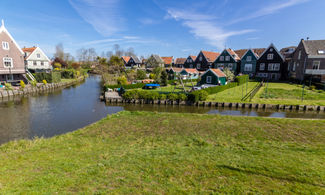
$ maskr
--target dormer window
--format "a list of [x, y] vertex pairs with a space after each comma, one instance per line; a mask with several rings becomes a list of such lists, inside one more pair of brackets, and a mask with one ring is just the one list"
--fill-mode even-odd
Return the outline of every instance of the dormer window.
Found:
[[274, 56], [274, 54], [268, 54], [267, 56], [267, 60], [273, 60]]
[[3, 40], [2, 44], [2, 48], [5, 50], [9, 50], [9, 43], [8, 42], [4, 42]]
[[226, 56], [225, 60], [226, 58], [226, 61], [230, 61], [230, 56]]
[[224, 61], [224, 56], [220, 56], [220, 61]]
[[251, 60], [252, 62], [252, 57], [251, 56], [247, 56], [246, 61], [250, 62]]
[[325, 51], [323, 50], [318, 50], [318, 54], [325, 54]]

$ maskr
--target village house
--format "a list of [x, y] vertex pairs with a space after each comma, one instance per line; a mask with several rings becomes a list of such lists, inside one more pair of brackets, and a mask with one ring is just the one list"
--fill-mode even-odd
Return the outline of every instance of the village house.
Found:
[[292, 57], [292, 59], [289, 67], [291, 76], [295, 79], [300, 80], [312, 80], [318, 82], [325, 82], [325, 40], [306, 40], [302, 39], [299, 44]]
[[289, 46], [291, 47], [282, 48], [280, 51], [280, 52], [284, 58], [285, 59], [284, 66], [285, 68], [286, 66], [284, 73], [283, 71], [283, 76], [282, 76], [284, 80], [286, 80], [290, 78], [291, 77], [290, 72], [290, 64], [292, 60], [292, 58], [296, 48], [298, 47], [295, 46]]
[[168, 75], [168, 80], [174, 80], [178, 79], [177, 76], [181, 74], [180, 73], [183, 69], [184, 68], [172, 67], [171, 68], [167, 68], [166, 71]]
[[282, 55], [272, 43], [266, 50], [262, 53], [257, 62], [256, 71], [256, 77], [258, 78], [272, 80], [277, 80], [282, 79], [283, 73], [285, 71], [284, 62], [284, 58]]
[[219, 69], [208, 69], [206, 72], [201, 75], [201, 79], [199, 83], [199, 85], [211, 86], [222, 85], [226, 85], [227, 83], [227, 79], [225, 74]]
[[38, 47], [36, 47], [26, 48], [25, 47], [21, 50], [23, 50], [25, 58], [25, 65], [29, 71], [34, 73], [37, 72], [48, 72], [52, 71], [52, 67], [50, 59], [46, 56], [46, 54]]
[[172, 67], [174, 63], [173, 56], [169, 57], [161, 57], [161, 58], [164, 62], [165, 67], [167, 68], [168, 67]]
[[214, 69], [215, 68], [218, 68], [222, 70], [223, 70], [226, 68], [232, 71], [236, 74], [239, 72], [238, 65], [240, 63], [240, 59], [236, 53], [231, 49], [229, 48], [230, 49], [225, 49], [216, 59], [213, 64]]
[[136, 68], [140, 68], [141, 66], [141, 62], [137, 56], [122, 56], [122, 59], [124, 63], [126, 69]]
[[186, 68], [190, 68], [191, 69], [196, 68], [194, 64], [195, 64], [195, 61], [197, 57], [195, 56], [190, 56], [192, 55], [188, 56], [188, 57], [185, 62], [183, 67]]
[[164, 62], [165, 63], [159, 55], [156, 55], [154, 54], [150, 56], [145, 62], [146, 69], [152, 69], [158, 67], [164, 68], [163, 67], [165, 66]]
[[183, 69], [180, 73], [181, 76], [183, 80], [192, 79], [198, 79], [200, 74], [200, 73], [197, 69], [191, 68], [193, 69], [187, 68], [185, 69]]
[[215, 61], [220, 54], [221, 53], [206, 51], [200, 51], [200, 52], [197, 57], [194, 63], [195, 67], [192, 67], [200, 71], [205, 71], [212, 67], [213, 62]]
[[256, 71], [256, 67], [257, 61], [260, 55], [264, 52], [265, 48], [257, 48], [253, 49], [246, 49], [236, 50], [235, 52], [241, 60], [240, 61], [240, 70], [239, 72], [243, 74], [248, 74], [252, 79], [255, 75]]
[[3, 82], [17, 82], [21, 80], [26, 81], [27, 83], [26, 75], [25, 77], [26, 71], [24, 61], [24, 53], [5, 27], [4, 22], [2, 19], [2, 23], [0, 29], [0, 41], [1, 45], [0, 50], [0, 58], [2, 62], [0, 66], [0, 81]]
[[174, 65], [175, 67], [182, 68], [184, 67], [184, 64], [187, 59], [185, 58], [176, 58]]

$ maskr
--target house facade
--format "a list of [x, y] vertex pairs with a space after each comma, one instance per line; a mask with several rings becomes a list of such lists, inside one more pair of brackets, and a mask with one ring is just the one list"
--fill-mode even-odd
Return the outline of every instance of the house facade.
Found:
[[199, 83], [201, 85], [226, 85], [227, 83], [226, 75], [219, 69], [209, 69], [204, 73], [202, 74], [201, 79]]
[[136, 68], [140, 68], [141, 66], [141, 62], [138, 58], [137, 56], [122, 56], [122, 59], [124, 63], [126, 69]]
[[30, 72], [50, 72], [52, 69], [51, 61], [50, 60], [42, 50], [38, 47], [32, 47], [30, 48], [24, 48], [22, 49], [24, 53], [25, 57], [25, 65]]
[[195, 65], [195, 63], [197, 56], [188, 56], [188, 57], [184, 63], [184, 66], [182, 67], [187, 68], [192, 68], [190, 69], [196, 68]]
[[198, 71], [195, 69], [194, 68], [192, 69], [186, 68], [188, 69], [183, 69], [180, 73], [180, 74], [183, 80], [184, 78], [184, 80], [191, 79], [198, 79], [199, 77], [199, 71]]
[[[215, 61], [220, 54], [221, 53], [206, 51], [200, 51], [200, 52], [197, 57], [194, 63], [194, 67], [192, 68], [196, 68], [199, 71], [205, 71], [212, 67], [213, 62]], [[190, 66], [189, 68], [191, 68]]]
[[256, 67], [257, 61], [260, 55], [264, 52], [265, 48], [261, 48], [257, 49], [249, 49], [239, 50], [235, 51], [241, 59], [240, 62], [240, 70], [239, 72], [243, 74], [248, 74], [252, 79], [255, 75], [256, 71]]
[[4, 22], [2, 19], [2, 23], [0, 29], [0, 45], [1, 43], [0, 50], [0, 81], [3, 82], [12, 82], [21, 81], [19, 80], [28, 81], [25, 78], [26, 71], [24, 61], [24, 53], [5, 27]]
[[185, 58], [176, 58], [174, 65], [174, 67], [183, 68], [186, 60], [188, 59]]
[[158, 67], [162, 67], [162, 68], [166, 65], [163, 63], [165, 63], [161, 58], [159, 55], [156, 55], [154, 54], [152, 55], [145, 61], [146, 69], [152, 69]]
[[325, 40], [304, 40], [302, 39], [299, 44], [292, 57], [290, 64], [290, 75], [294, 78], [298, 80], [310, 79], [319, 82], [325, 82]]
[[256, 77], [258, 78], [272, 80], [278, 80], [282, 79], [284, 68], [284, 58], [281, 54], [273, 44], [272, 44], [262, 53], [257, 62], [256, 69]]
[[213, 65], [214, 68], [218, 68], [222, 70], [225, 68], [226, 68], [232, 71], [236, 74], [239, 72], [238, 67], [239, 62], [240, 64], [240, 59], [236, 53], [231, 49], [225, 49], [218, 57], [214, 62]]
[[169, 57], [161, 57], [161, 58], [164, 62], [165, 67], [167, 68], [168, 67], [172, 67], [174, 64], [173, 56]]

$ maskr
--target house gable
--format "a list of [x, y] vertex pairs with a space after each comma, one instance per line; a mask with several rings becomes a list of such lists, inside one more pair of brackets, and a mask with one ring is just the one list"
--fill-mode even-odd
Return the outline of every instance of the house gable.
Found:
[[[26, 60], [28, 61], [29, 60], [41, 60], [50, 62], [50, 60], [42, 50], [38, 47], [28, 56], [27, 56]], [[37, 57], [37, 54], [40, 54], [40, 58]]]

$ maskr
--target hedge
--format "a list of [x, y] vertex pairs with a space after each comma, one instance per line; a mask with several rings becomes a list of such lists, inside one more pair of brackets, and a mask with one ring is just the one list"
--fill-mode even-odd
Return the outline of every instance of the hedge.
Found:
[[51, 72], [53, 73], [44, 73], [46, 72], [39, 73], [35, 73], [33, 74], [37, 82], [40, 83], [44, 81], [42, 80], [46, 80], [47, 83], [57, 83], [61, 81], [61, 73], [56, 71]]
[[65, 69], [61, 70], [61, 78], [68, 79], [78, 78], [77, 77], [77, 71], [73, 69]]
[[244, 84], [249, 81], [249, 75], [240, 75], [242, 76], [237, 76], [235, 79], [235, 80], [238, 84], [239, 86]]
[[223, 85], [214, 87], [210, 87], [205, 89], [201, 89], [205, 91], [209, 94], [209, 95], [221, 92], [228, 89], [238, 86], [238, 83], [237, 82], [233, 82], [226, 85]]
[[142, 88], [147, 84], [141, 83], [136, 83], [136, 84], [120, 85], [104, 85], [104, 90], [107, 91], [107, 89], [111, 89], [120, 88], [121, 86], [125, 89], [137, 89]]
[[52, 83], [59, 83], [61, 80], [61, 73], [56, 71], [53, 71], [51, 75], [52, 77]]
[[185, 101], [189, 98], [188, 97], [186, 94], [170, 93], [168, 95], [159, 93], [154, 91], [139, 90], [135, 89], [137, 90], [131, 90], [127, 91], [123, 94], [123, 98], [129, 100], [139, 99], [146, 100], [167, 100], [174, 101], [178, 100], [181, 101]]

